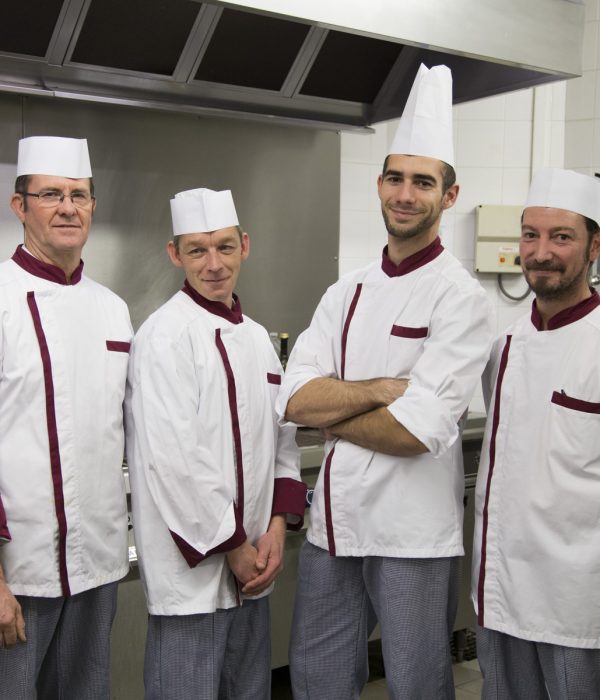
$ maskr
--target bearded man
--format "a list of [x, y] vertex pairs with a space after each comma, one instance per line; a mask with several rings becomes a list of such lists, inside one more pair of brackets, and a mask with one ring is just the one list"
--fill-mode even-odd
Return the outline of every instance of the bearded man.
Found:
[[568, 170], [549, 169], [539, 172], [533, 179], [523, 213], [520, 252], [524, 275], [536, 296], [531, 311], [510, 327], [496, 342], [484, 378], [488, 417], [477, 486], [472, 595], [478, 615], [478, 656], [484, 677], [483, 698], [499, 700], [600, 698], [600, 482], [600, 297], [588, 284], [589, 265], [600, 255], [600, 184], [597, 179]]

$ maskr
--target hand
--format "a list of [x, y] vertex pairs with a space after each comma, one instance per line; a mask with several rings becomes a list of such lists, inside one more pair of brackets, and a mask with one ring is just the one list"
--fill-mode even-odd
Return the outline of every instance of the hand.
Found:
[[246, 540], [243, 544], [232, 550], [226, 554], [229, 565], [236, 578], [243, 586], [258, 575], [259, 571], [256, 566], [257, 553], [257, 549]]
[[20, 605], [4, 581], [0, 580], [0, 648], [5, 648], [9, 649], [15, 646], [17, 641], [26, 642], [25, 625]]
[[250, 595], [258, 595], [267, 589], [283, 569], [283, 559], [285, 542], [286, 520], [284, 515], [278, 514], [273, 516], [267, 532], [258, 541], [258, 553], [256, 561], [256, 568], [260, 572], [258, 576], [246, 584], [242, 589], [242, 593]]

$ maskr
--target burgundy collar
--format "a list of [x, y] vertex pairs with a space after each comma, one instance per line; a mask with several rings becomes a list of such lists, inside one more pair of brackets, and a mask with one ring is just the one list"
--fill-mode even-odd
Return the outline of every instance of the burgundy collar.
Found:
[[234, 324], [238, 324], [243, 322], [243, 316], [240, 301], [236, 294], [233, 295], [233, 306], [231, 309], [225, 304], [221, 302], [208, 300], [196, 291], [189, 283], [186, 278], [183, 287], [181, 291], [185, 293], [197, 304], [209, 312], [225, 319]]
[[[600, 297], [597, 291], [592, 289], [591, 296], [571, 307], [562, 310], [549, 319], [546, 330], [554, 330], [570, 324], [581, 319], [593, 310], [600, 305]], [[542, 331], [542, 319], [537, 307], [536, 300], [534, 300], [532, 305], [531, 322], [538, 331]]]
[[78, 283], [81, 279], [84, 264], [82, 260], [72, 274], [69, 282], [64, 271], [60, 268], [51, 264], [43, 262], [26, 251], [21, 243], [12, 257], [13, 261], [26, 271], [31, 274], [49, 281], [64, 285], [73, 285]]
[[390, 277], [402, 276], [407, 274], [430, 262], [440, 255], [444, 249], [438, 236], [432, 243], [403, 260], [399, 265], [394, 264], [388, 256], [388, 245], [383, 249], [381, 266], [384, 273]]

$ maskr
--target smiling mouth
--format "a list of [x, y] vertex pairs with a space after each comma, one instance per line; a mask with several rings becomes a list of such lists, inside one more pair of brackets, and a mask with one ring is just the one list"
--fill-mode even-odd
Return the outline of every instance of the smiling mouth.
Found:
[[418, 211], [413, 210], [397, 209], [391, 209], [392, 214], [396, 216], [412, 216], [416, 215], [420, 212]]

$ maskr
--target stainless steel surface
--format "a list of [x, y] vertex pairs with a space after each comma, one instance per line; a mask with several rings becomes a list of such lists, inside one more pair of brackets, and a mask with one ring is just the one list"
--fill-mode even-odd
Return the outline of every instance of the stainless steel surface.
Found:
[[164, 249], [172, 231], [169, 200], [177, 192], [199, 186], [232, 190], [240, 223], [250, 235], [250, 256], [243, 266], [237, 289], [244, 311], [268, 329], [289, 331], [291, 347], [299, 332], [306, 328], [322, 293], [337, 277], [339, 219], [340, 137], [335, 133], [271, 124], [250, 123], [241, 128], [238, 122], [114, 107], [0, 94], [0, 202], [0, 260], [11, 256], [22, 237], [22, 226], [8, 205], [14, 186], [18, 139], [23, 135], [49, 134], [88, 138], [98, 203], [88, 243], [83, 252], [86, 273], [127, 300], [135, 327], [183, 285], [182, 271], [171, 264]]
[[[168, 71], [160, 72], [153, 64], [162, 57], [159, 41], [152, 45], [152, 36], [168, 35], [173, 29], [160, 12], [162, 0], [130, 0], [119, 4], [103, 23], [95, 19], [95, 11], [109, 0], [64, 0], [52, 20], [55, 24], [49, 40], [33, 55], [28, 47], [30, 24], [10, 15], [4, 18], [5, 34], [0, 33], [0, 90], [84, 101], [104, 101], [123, 105], [217, 116], [227, 113], [246, 119], [274, 119], [337, 129], [359, 129], [400, 115], [418, 65], [444, 62], [453, 69], [456, 103], [581, 74], [584, 6], [576, 0], [433, 0], [409, 3], [391, 0], [340, 2], [336, 0], [252, 0], [221, 2], [172, 2], [169, 6], [170, 25], [185, 15], [184, 35], [177, 45], [176, 59]], [[307, 28], [291, 63], [285, 62], [284, 76], [274, 87], [196, 78], [198, 70], [204, 66], [225, 16], [242, 25], [257, 16], [282, 21], [282, 26]], [[376, 52], [387, 44], [399, 48], [383, 65], [376, 64], [366, 81], [370, 95], [339, 94], [339, 84], [357, 82], [357, 72], [350, 60], [359, 50], [329, 54], [333, 34], [367, 38]], [[153, 61], [129, 61], [135, 68], [76, 59], [87, 38], [88, 18], [91, 28], [121, 48], [115, 29], [124, 27], [119, 36], [131, 46], [129, 52], [154, 50]], [[239, 42], [232, 40], [225, 47], [242, 64], [251, 60], [268, 68], [290, 44], [283, 40], [272, 58], [261, 56], [261, 40], [249, 45], [251, 53], [237, 54]], [[322, 77], [322, 63], [331, 60], [336, 77], [321, 94], [306, 88], [313, 76]], [[157, 10], [157, 21], [143, 32], [138, 29], [140, 17], [149, 22]], [[36, 14], [43, 0], [34, 1], [27, 9]]]

